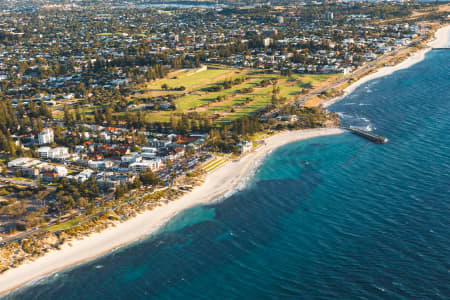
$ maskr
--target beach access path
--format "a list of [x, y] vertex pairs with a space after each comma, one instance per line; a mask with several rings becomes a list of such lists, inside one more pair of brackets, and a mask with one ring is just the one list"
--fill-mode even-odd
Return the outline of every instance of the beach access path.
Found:
[[296, 141], [315, 137], [340, 134], [345, 131], [337, 128], [321, 128], [281, 132], [268, 138], [259, 146], [239, 159], [232, 160], [207, 175], [204, 183], [178, 199], [138, 215], [134, 218], [121, 223], [117, 223], [115, 227], [111, 227], [99, 233], [94, 233], [81, 240], [74, 240], [63, 244], [60, 250], [54, 250], [35, 260], [27, 262], [0, 275], [0, 294], [4, 294], [25, 284], [66, 268], [88, 261], [105, 254], [115, 249], [146, 237], [157, 230], [175, 215], [186, 209], [196, 205], [208, 203], [217, 200], [235, 190], [251, 171], [257, 167], [268, 153], [283, 145]]
[[433, 48], [440, 48], [449, 47], [450, 25], [445, 26], [440, 28], [435, 32], [435, 39], [427, 44], [428, 47], [420, 50], [416, 52], [412, 55], [402, 62], [394, 66], [383, 67], [379, 69], [375, 72], [367, 75], [363, 77], [343, 90], [344, 94], [338, 97], [330, 99], [322, 103], [323, 107], [327, 107], [339, 101], [346, 96], [354, 91], [358, 87], [365, 83], [374, 79], [386, 76], [391, 74], [399, 70], [408, 68], [424, 59], [426, 54]]
[[[290, 131], [283, 132], [267, 138], [261, 146], [257, 147], [251, 152], [239, 159], [230, 161], [207, 175], [205, 182], [180, 198], [174, 201], [138, 215], [134, 218], [118, 224], [99, 233], [95, 233], [81, 240], [72, 241], [70, 247], [68, 242], [63, 245], [61, 250], [52, 251], [34, 261], [27, 262], [17, 268], [9, 270], [0, 276], [0, 294], [6, 293], [23, 285], [63, 269], [88, 261], [105, 254], [115, 249], [146, 237], [157, 230], [175, 215], [184, 210], [196, 205], [208, 203], [221, 198], [237, 188], [250, 172], [256, 168], [266, 155], [280, 146], [296, 141], [315, 137], [340, 134], [345, 131], [337, 128], [324, 128]], [[372, 79], [388, 75], [400, 69], [406, 68], [422, 60], [431, 47], [445, 47], [449, 45], [450, 25], [436, 31], [436, 40], [428, 44], [430, 48], [420, 51], [397, 66], [378, 69], [376, 73], [364, 77], [344, 90], [346, 95], [362, 84]], [[342, 98], [331, 99], [336, 101]], [[328, 105], [333, 102], [328, 101]]]

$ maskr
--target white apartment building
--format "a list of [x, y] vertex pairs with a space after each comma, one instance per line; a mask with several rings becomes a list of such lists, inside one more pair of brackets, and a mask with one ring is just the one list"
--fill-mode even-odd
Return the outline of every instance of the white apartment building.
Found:
[[67, 147], [58, 147], [54, 148], [46, 147], [39, 147], [37, 151], [39, 156], [43, 158], [54, 159], [62, 160], [63, 159], [68, 159], [70, 156], [69, 152]]
[[90, 178], [95, 172], [94, 171], [89, 169], [86, 169], [84, 170], [78, 174], [74, 176], [73, 175], [73, 179], [79, 182], [84, 182]]
[[153, 160], [144, 160], [140, 162], [136, 162], [129, 165], [129, 169], [133, 171], [140, 172], [147, 171], [145, 170], [151, 169], [152, 171], [155, 170], [159, 169], [161, 166], [161, 160], [157, 159]]
[[49, 128], [45, 128], [38, 136], [39, 145], [43, 145], [53, 143], [54, 139], [55, 141], [55, 136], [53, 132], [53, 129]]
[[94, 169], [106, 169], [110, 168], [114, 166], [114, 162], [113, 162], [109, 160], [100, 160], [92, 161], [94, 160], [89, 160], [88, 163], [88, 167]]
[[54, 142], [54, 133], [52, 129], [50, 128], [46, 128], [38, 135], [38, 139], [39, 145], [48, 144]]

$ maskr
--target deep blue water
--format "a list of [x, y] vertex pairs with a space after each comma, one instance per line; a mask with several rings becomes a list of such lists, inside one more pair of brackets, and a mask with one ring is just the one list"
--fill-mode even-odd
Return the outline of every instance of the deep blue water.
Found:
[[388, 144], [376, 145], [350, 134], [318, 138], [294, 143], [281, 148], [269, 155], [245, 189], [216, 204], [196, 207], [177, 216], [159, 234], [67, 271], [58, 273], [9, 295], [7, 299], [320, 299], [450, 299], [450, 51], [432, 51], [420, 64], [365, 84], [330, 109], [341, 113], [343, 123], [370, 128], [389, 139]]

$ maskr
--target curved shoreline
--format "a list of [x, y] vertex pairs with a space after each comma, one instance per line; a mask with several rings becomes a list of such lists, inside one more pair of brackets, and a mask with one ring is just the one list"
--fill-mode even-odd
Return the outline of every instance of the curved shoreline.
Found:
[[398, 64], [393, 66], [384, 67], [379, 69], [375, 72], [367, 75], [363, 77], [354, 83], [344, 89], [344, 94], [340, 96], [326, 101], [321, 104], [325, 107], [327, 107], [341, 100], [345, 97], [350, 94], [360, 86], [369, 81], [386, 76], [390, 75], [399, 70], [406, 69], [424, 60], [427, 53], [433, 48], [439, 48], [448, 46], [449, 43], [450, 25], [445, 26], [440, 28], [435, 32], [435, 39], [427, 44], [427, 48], [419, 50], [405, 60]]
[[[3, 295], [30, 283], [34, 283], [51, 274], [94, 259], [109, 253], [114, 250], [147, 237], [155, 232], [175, 215], [196, 205], [209, 203], [222, 197], [232, 190], [239, 186], [243, 179], [250, 174], [266, 155], [275, 149], [289, 143], [305, 139], [323, 136], [341, 134], [344, 130], [336, 128], [301, 130], [280, 133], [267, 139], [265, 144], [260, 146], [240, 159], [226, 164], [210, 173], [203, 184], [194, 188], [191, 192], [176, 200], [164, 205], [138, 215], [131, 219], [119, 224], [115, 227], [111, 227], [99, 233], [95, 233], [81, 240], [72, 241], [72, 247], [65, 243], [60, 250], [54, 250], [31, 262], [27, 262], [17, 268], [9, 270], [0, 276], [0, 295]], [[328, 106], [340, 100], [352, 92], [361, 85], [373, 79], [389, 75], [398, 70], [407, 68], [423, 60], [427, 52], [433, 47], [442, 47], [448, 45], [450, 24], [439, 29], [435, 35], [436, 39], [428, 44], [429, 48], [417, 52], [406, 60], [395, 66], [382, 68], [377, 71], [362, 78], [345, 89], [344, 95], [327, 101], [323, 105]]]
[[169, 203], [138, 215], [131, 219], [119, 224], [115, 227], [111, 227], [99, 233], [95, 233], [81, 240], [71, 241], [72, 247], [65, 243], [60, 250], [54, 250], [33, 261], [25, 263], [0, 275], [0, 296], [8, 293], [26, 284], [34, 283], [51, 274], [94, 259], [104, 255], [120, 247], [133, 243], [154, 233], [175, 215], [196, 205], [210, 203], [222, 197], [238, 187], [259, 164], [268, 153], [286, 144], [301, 140], [322, 136], [341, 134], [344, 130], [336, 128], [322, 128], [282, 132], [270, 137], [265, 140], [266, 143], [258, 147], [238, 160], [231, 161], [207, 175], [205, 182], [180, 198]]

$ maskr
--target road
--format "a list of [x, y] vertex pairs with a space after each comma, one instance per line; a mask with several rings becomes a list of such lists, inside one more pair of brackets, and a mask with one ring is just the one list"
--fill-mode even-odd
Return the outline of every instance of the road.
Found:
[[[304, 103], [311, 98], [320, 94], [328, 90], [336, 88], [350, 80], [358, 77], [368, 71], [387, 58], [395, 56], [402, 51], [411, 47], [415, 43], [423, 41], [427, 36], [421, 36], [411, 42], [409, 45], [398, 48], [393, 51], [380, 56], [373, 61], [362, 66], [351, 74], [331, 84], [289, 102]], [[17, 234], [12, 237], [7, 237], [0, 241], [2, 243], [8, 243], [21, 240], [43, 229], [37, 227]], [[197, 161], [195, 162], [189, 159], [175, 162], [172, 169], [177, 175], [183, 174], [183, 166], [187, 165], [190, 170], [198, 161], [198, 156], [192, 159]], [[12, 180], [11, 178], [0, 178], [0, 180], [2, 179], [11, 183], [22, 185], [35, 186], [35, 182], [33, 181]], [[169, 171], [159, 173], [158, 175], [167, 180], [170, 176]], [[266, 115], [273, 115], [279, 113], [279, 108], [278, 108], [265, 114]], [[88, 219], [89, 220], [105, 212], [100, 212], [100, 213]]]
[[387, 58], [396, 56], [399, 52], [411, 47], [409, 44], [408, 46], [402, 47], [397, 49], [392, 52], [387, 53], [380, 56], [373, 61], [364, 65], [355, 71], [351, 74], [329, 85], [299, 99], [297, 100], [305, 102], [309, 99], [326, 91], [330, 89], [333, 89], [343, 84], [348, 81], [358, 77], [363, 74], [369, 71], [373, 68], [378, 64]]
[[[186, 159], [174, 161], [171, 169], [177, 176], [185, 173], [184, 168], [185, 166], [188, 171], [194, 168], [200, 161], [200, 155], [195, 155]], [[8, 237], [4, 237], [0, 242], [1, 244], [10, 243], [21, 240], [28, 237], [40, 232], [44, 232], [49, 231], [44, 228], [37, 227], [18, 233], [13, 236]], [[101, 211], [96, 214], [85, 219], [80, 223], [74, 226], [79, 226], [80, 224], [85, 223], [103, 214], [107, 211], [111, 210], [113, 211], [119, 207], [125, 204], [129, 204], [137, 200], [139, 197], [135, 197], [127, 202], [115, 206], [110, 209], [105, 210]], [[34, 182], [17, 180], [12, 180], [9, 178], [3, 178], [11, 183], [24, 185], [25, 184], [30, 185]], [[166, 170], [159, 173], [158, 172], [158, 176], [162, 176], [166, 178], [166, 181], [170, 176], [170, 172]], [[111, 194], [104, 195], [104, 199], [109, 200], [113, 200], [114, 196], [114, 193], [109, 193]], [[56, 224], [56, 220], [48, 223], [45, 227], [48, 227], [52, 225]], [[168, 189], [164, 187], [159, 189], [154, 190], [153, 192], [160, 190]]]
[[[291, 104], [294, 102], [298, 103], [302, 106], [308, 100], [329, 90], [334, 89], [347, 82], [353, 79], [355, 79], [374, 68], [375, 66], [383, 61], [389, 57], [393, 57], [397, 55], [402, 51], [406, 49], [411, 48], [413, 44], [423, 41], [427, 36], [421, 36], [411, 41], [408, 45], [400, 47], [391, 52], [389, 52], [378, 57], [374, 60], [362, 66], [353, 72], [349, 75], [342, 78], [326, 86], [316, 90], [306, 95], [300, 97], [289, 102]], [[265, 114], [264, 116], [272, 116], [278, 114], [280, 108], [277, 108]]]
[[18, 242], [23, 239], [41, 230], [39, 227], [35, 227], [26, 231], [18, 233], [13, 236], [9, 237], [3, 237], [2, 241], [1, 239], [0, 241], [2, 245], [5, 243], [11, 243], [16, 241]]
[[8, 177], [0, 176], [0, 182], [4, 183], [5, 184], [11, 184], [25, 186], [33, 187], [37, 187], [36, 181], [34, 180], [26, 180], [14, 179], [10, 177]]

